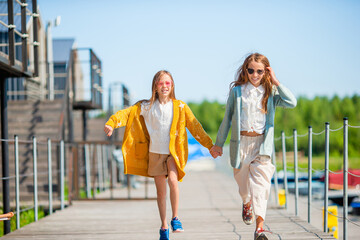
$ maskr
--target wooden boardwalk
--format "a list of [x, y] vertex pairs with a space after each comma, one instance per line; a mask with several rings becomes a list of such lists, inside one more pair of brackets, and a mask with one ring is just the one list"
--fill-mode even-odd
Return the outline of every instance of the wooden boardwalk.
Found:
[[[156, 201], [152, 200], [98, 200], [94, 201], [77, 201], [71, 206], [50, 216], [44, 218], [35, 223], [30, 224], [3, 237], [2, 239], [112, 239], [140, 240], [138, 239], [159, 239], [158, 232], [160, 224]], [[186, 232], [174, 234], [170, 233], [170, 239], [178, 240], [185, 239], [211, 239], [228, 240], [253, 239], [254, 225], [249, 226], [244, 224], [241, 217], [241, 204], [234, 181], [228, 175], [215, 171], [189, 171], [180, 186], [180, 197], [179, 216]], [[283, 209], [269, 206], [265, 227], [274, 233], [269, 235], [269, 239], [291, 239], [295, 240], [314, 239], [336, 239], [296, 217], [292, 216]], [[170, 205], [168, 201], [168, 220], [171, 216]]]

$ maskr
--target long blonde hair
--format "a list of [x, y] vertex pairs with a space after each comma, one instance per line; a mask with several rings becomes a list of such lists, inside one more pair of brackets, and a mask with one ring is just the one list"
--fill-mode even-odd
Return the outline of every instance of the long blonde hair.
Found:
[[145, 101], [149, 103], [149, 107], [151, 108], [151, 107], [156, 100], [157, 99], [159, 98], [158, 94], [156, 90], [156, 87], [159, 81], [161, 80], [162, 76], [166, 74], [167, 75], [171, 78], [172, 84], [172, 86], [169, 97], [173, 100], [176, 99], [175, 94], [175, 86], [173, 78], [170, 72], [166, 70], [160, 70], [154, 75], [152, 83], [152, 95], [150, 99], [146, 100], [142, 100], [139, 102]]
[[247, 69], [250, 62], [254, 61], [258, 63], [262, 63], [264, 65], [265, 71], [260, 83], [265, 88], [265, 92], [262, 101], [262, 111], [267, 114], [267, 102], [273, 88], [273, 86], [269, 72], [266, 67], [270, 67], [270, 65], [269, 60], [264, 55], [257, 53], [253, 53], [248, 56], [245, 60], [243, 64], [239, 67], [235, 76], [235, 81], [231, 82], [230, 85], [230, 90], [236, 86], [245, 84], [250, 81], [246, 70]]

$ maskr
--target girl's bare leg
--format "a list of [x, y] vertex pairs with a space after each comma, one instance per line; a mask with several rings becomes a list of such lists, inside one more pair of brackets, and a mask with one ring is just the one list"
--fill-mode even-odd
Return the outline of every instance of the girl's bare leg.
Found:
[[256, 229], [261, 228], [263, 228], [264, 219], [261, 217], [259, 215], [256, 219]]
[[157, 202], [160, 216], [161, 222], [161, 228], [168, 229], [168, 225], [166, 219], [166, 176], [156, 176], [154, 177], [157, 193]]
[[172, 209], [172, 218], [177, 217], [178, 215], [179, 196], [178, 179], [178, 172], [176, 166], [175, 160], [171, 156], [167, 162], [168, 172], [168, 182], [170, 190], [170, 198]]

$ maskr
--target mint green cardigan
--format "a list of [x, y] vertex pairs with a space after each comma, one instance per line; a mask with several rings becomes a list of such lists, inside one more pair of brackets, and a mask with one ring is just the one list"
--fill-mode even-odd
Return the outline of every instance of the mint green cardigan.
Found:
[[[240, 132], [241, 130], [240, 123], [241, 99], [241, 85], [240, 85], [233, 88], [230, 93], [227, 102], [225, 114], [222, 122], [219, 128], [215, 145], [223, 147], [229, 132], [230, 127], [232, 126], [231, 138], [230, 141], [230, 156], [231, 166], [234, 168], [240, 168], [241, 159], [240, 158]], [[264, 136], [265, 135], [264, 141], [260, 147], [260, 155], [272, 156], [274, 145], [274, 126], [275, 110], [278, 105], [285, 108], [294, 108], [297, 103], [295, 96], [284, 86], [281, 83], [279, 86], [275, 87], [272, 93], [268, 98], [265, 130]]]

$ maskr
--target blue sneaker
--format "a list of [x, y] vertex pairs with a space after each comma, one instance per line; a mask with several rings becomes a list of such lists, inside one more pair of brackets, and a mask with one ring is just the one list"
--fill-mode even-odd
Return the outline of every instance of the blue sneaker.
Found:
[[182, 226], [182, 224], [178, 218], [179, 217], [174, 217], [171, 221], [171, 225], [173, 233], [174, 232], [183, 232], [184, 230]]
[[169, 229], [163, 229], [161, 228], [159, 232], [160, 233], [160, 237], [159, 240], [169, 240]]

